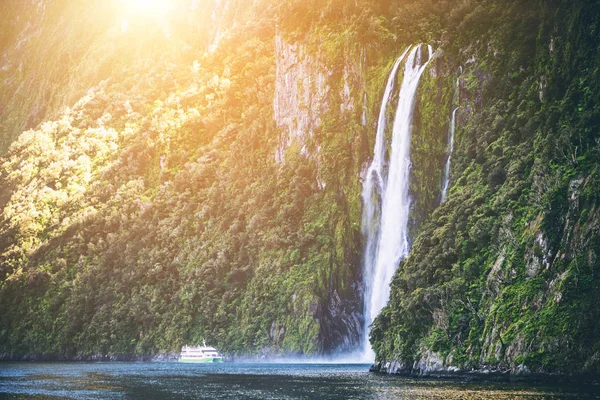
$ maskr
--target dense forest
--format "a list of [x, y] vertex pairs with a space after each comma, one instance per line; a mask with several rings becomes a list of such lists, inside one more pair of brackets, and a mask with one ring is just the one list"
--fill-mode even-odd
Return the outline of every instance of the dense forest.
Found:
[[[519, 372], [600, 374], [600, 210], [600, 81], [600, 4], [590, 1], [494, 0], [186, 0], [141, 2], [133, 0], [27, 0], [0, 4], [0, 359], [62, 358], [71, 359], [148, 357], [177, 352], [182, 345], [209, 342], [228, 355], [322, 355], [353, 352], [364, 338], [362, 191], [365, 167], [371, 162], [382, 95], [393, 64], [407, 46], [426, 42], [435, 50], [418, 87], [412, 128], [410, 190], [410, 255], [400, 263], [392, 282], [390, 300], [372, 326], [371, 341], [382, 370], [404, 373], [482, 369]], [[441, 201], [451, 116], [456, 108], [456, 134], [447, 199]]]

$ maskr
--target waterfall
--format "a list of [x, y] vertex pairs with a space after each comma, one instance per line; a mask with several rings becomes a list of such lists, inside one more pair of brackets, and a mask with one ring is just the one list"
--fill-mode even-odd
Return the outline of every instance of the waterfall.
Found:
[[[453, 111], [451, 121], [451, 125], [449, 133], [449, 146], [448, 157], [446, 163], [442, 188], [441, 202], [443, 203], [446, 199], [447, 195], [447, 191], [449, 187], [450, 175], [451, 160], [454, 149], [454, 140], [456, 125], [456, 113], [459, 108], [460, 107], [456, 107]], [[456, 88], [458, 96], [460, 103], [460, 76], [456, 80]], [[462, 75], [463, 70], [462, 66], [459, 66], [459, 75]]]
[[[411, 200], [409, 194], [411, 125], [414, 106], [414, 100], [420, 78], [432, 56], [432, 47], [428, 45], [428, 57], [426, 62], [422, 62], [422, 45], [417, 45], [409, 52], [410, 46], [395, 63], [386, 86], [379, 116], [373, 160], [367, 171], [362, 191], [363, 209], [362, 229], [366, 240], [364, 255], [364, 324], [362, 359], [366, 361], [373, 361], [374, 353], [368, 339], [369, 326], [388, 301], [390, 293], [390, 282], [399, 262], [406, 257], [409, 251], [408, 223]], [[395, 78], [398, 69], [405, 57], [403, 80], [400, 88], [393, 126], [391, 144], [386, 176], [385, 145], [386, 111], [392, 96]]]
[[448, 187], [449, 187], [450, 175], [451, 160], [454, 149], [454, 141], [456, 121], [456, 113], [459, 107], [454, 109], [452, 114], [450, 131], [449, 134], [449, 150], [448, 157], [446, 162], [444, 178], [442, 192], [441, 202], [444, 202], [446, 199]]

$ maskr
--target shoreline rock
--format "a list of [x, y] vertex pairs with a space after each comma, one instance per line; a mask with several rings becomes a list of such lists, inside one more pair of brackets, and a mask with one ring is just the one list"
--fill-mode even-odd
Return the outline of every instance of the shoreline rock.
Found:
[[384, 362], [378, 362], [374, 364], [369, 368], [369, 372], [385, 375], [412, 378], [442, 380], [475, 381], [516, 382], [529, 382], [558, 384], [567, 383], [591, 383], [600, 384], [600, 376], [596, 376], [592, 374], [577, 373], [568, 375], [539, 372], [533, 373], [525, 366], [520, 365], [515, 369], [491, 368], [484, 366], [478, 369], [465, 370], [454, 366], [443, 366], [436, 368], [422, 368], [422, 363], [415, 362], [412, 366], [402, 362], [396, 361]]

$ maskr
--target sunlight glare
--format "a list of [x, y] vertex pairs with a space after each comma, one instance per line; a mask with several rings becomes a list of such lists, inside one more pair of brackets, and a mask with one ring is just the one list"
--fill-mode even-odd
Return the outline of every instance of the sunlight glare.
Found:
[[162, 17], [170, 11], [171, 7], [171, 2], [168, 0], [121, 0], [127, 14], [133, 15], [141, 17]]

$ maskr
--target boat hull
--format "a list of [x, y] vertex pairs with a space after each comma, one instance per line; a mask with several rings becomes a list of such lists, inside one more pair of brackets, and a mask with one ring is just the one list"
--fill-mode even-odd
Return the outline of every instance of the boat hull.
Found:
[[183, 357], [179, 359], [179, 362], [188, 363], [218, 363], [222, 362], [222, 357], [216, 357], [196, 358], [189, 358]]

